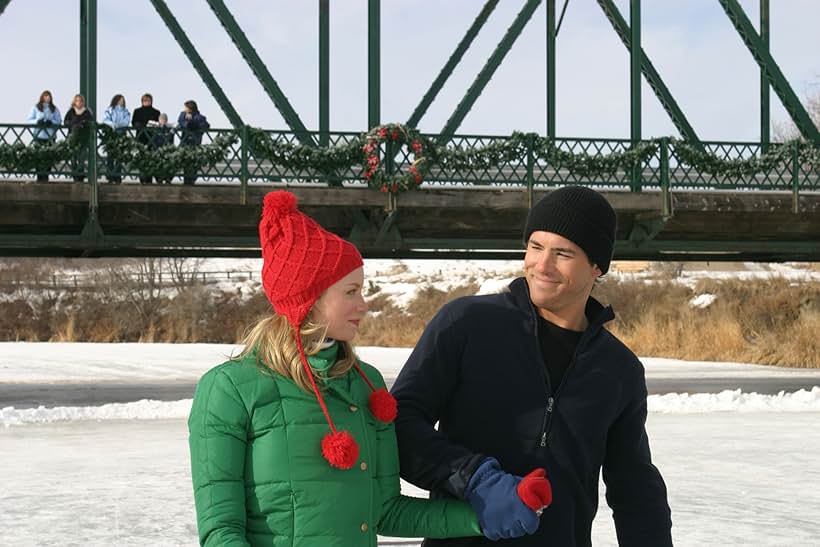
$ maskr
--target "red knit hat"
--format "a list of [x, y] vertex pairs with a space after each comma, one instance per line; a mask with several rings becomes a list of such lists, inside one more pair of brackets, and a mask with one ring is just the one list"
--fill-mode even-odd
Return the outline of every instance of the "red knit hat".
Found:
[[[322, 441], [322, 454], [332, 465], [344, 469], [352, 467], [358, 457], [358, 445], [347, 431], [337, 431], [332, 421], [305, 354], [300, 333], [302, 324], [309, 311], [324, 291], [354, 270], [363, 266], [362, 256], [353, 244], [325, 230], [309, 217], [298, 211], [296, 197], [288, 191], [274, 191], [265, 195], [259, 231], [263, 259], [262, 276], [264, 290], [276, 313], [286, 317], [293, 329], [296, 343], [305, 370], [331, 430]], [[396, 402], [385, 389], [376, 389], [356, 364], [356, 369], [372, 390], [369, 406], [378, 419], [390, 423], [396, 416]]]

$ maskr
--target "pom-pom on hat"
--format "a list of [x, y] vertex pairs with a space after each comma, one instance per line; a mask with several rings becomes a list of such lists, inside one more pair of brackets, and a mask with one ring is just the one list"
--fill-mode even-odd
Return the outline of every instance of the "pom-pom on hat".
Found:
[[535, 205], [529, 213], [524, 234], [524, 244], [528, 242], [530, 235], [535, 231], [543, 231], [555, 233], [568, 239], [584, 250], [591, 262], [598, 266], [603, 274], [607, 273], [613, 253], [616, 227], [616, 213], [607, 200], [598, 192], [589, 188], [578, 186], [567, 186], [550, 192]]
[[[264, 290], [276, 313], [285, 316], [293, 329], [296, 343], [303, 366], [331, 430], [321, 441], [321, 450], [324, 458], [333, 466], [343, 469], [350, 469], [358, 459], [359, 447], [349, 432], [336, 430], [303, 348], [301, 337], [301, 327], [309, 311], [324, 291], [353, 271], [363, 266], [362, 256], [353, 244], [325, 230], [309, 217], [297, 210], [297, 198], [288, 191], [274, 191], [265, 195], [259, 231], [263, 259], [262, 276]], [[396, 402], [385, 389], [377, 390], [356, 364], [356, 369], [372, 391], [369, 402], [370, 409], [380, 421], [391, 422], [396, 416]]]

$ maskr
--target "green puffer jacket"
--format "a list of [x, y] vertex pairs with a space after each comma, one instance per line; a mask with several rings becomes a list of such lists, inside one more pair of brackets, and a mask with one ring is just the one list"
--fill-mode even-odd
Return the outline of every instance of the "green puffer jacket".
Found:
[[[359, 444], [359, 459], [352, 469], [342, 470], [331, 467], [321, 454], [320, 443], [329, 428], [316, 397], [280, 375], [260, 369], [253, 354], [243, 359], [225, 362], [204, 374], [197, 387], [188, 424], [198, 530], [201, 546], [376, 547], [378, 534], [401, 537], [452, 537], [481, 535], [477, 519], [469, 505], [461, 501], [416, 499], [400, 495], [399, 466], [394, 425], [379, 422], [369, 411], [367, 403], [371, 390], [354, 369], [344, 377], [329, 380], [323, 394], [336, 429], [349, 431]], [[308, 359], [317, 371], [325, 371], [337, 360], [337, 344]], [[361, 368], [376, 388], [385, 386], [382, 376], [374, 367], [360, 362]]]

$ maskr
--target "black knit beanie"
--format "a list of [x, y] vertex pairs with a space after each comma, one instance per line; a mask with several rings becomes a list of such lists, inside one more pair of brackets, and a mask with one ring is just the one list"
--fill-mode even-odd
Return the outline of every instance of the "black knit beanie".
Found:
[[607, 273], [613, 252], [616, 224], [616, 214], [609, 202], [597, 191], [582, 186], [569, 186], [552, 191], [539, 201], [531, 210], [528, 216], [524, 236], [525, 245], [534, 231], [546, 231], [560, 235], [570, 240], [584, 250], [591, 262], [598, 266], [603, 274]]

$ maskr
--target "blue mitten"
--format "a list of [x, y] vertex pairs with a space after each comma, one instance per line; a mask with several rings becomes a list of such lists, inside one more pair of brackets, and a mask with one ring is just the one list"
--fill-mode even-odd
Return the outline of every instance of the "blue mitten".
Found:
[[499, 462], [493, 458], [486, 458], [472, 475], [464, 491], [465, 498], [477, 513], [482, 531], [486, 537], [492, 540], [515, 538], [538, 531], [539, 517], [533, 510], [523, 503], [517, 492], [517, 487], [522, 478], [505, 472], [501, 469]]

